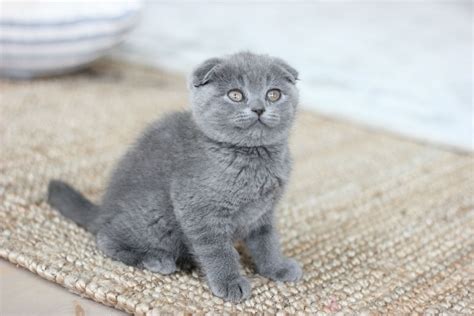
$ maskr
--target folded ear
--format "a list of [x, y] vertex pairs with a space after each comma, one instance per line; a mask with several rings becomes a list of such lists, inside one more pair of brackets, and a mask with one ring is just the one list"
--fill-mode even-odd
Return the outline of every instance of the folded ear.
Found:
[[205, 61], [194, 70], [192, 74], [191, 81], [192, 86], [197, 87], [204, 85], [210, 81], [211, 81], [216, 67], [217, 66], [222, 62], [222, 60], [218, 58], [212, 58]]
[[285, 78], [293, 84], [295, 84], [298, 79], [299, 74], [297, 70], [292, 67], [283, 60], [279, 58], [275, 58], [275, 63], [281, 68], [282, 68], [285, 74]]

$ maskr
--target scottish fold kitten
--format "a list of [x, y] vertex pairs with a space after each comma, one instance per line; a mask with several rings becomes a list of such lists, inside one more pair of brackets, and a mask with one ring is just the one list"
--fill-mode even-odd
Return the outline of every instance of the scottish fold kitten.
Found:
[[299, 73], [281, 59], [249, 53], [239, 53], [222, 58], [208, 59], [193, 71], [190, 82], [191, 98], [191, 111], [174, 113], [151, 124], [121, 160], [113, 173], [100, 205], [93, 204], [66, 183], [54, 180], [49, 184], [48, 202], [63, 214], [96, 235], [97, 246], [106, 255], [117, 260], [163, 274], [170, 274], [177, 270], [177, 266], [197, 263], [205, 274], [212, 292], [223, 299], [236, 302], [248, 297], [252, 291], [249, 281], [239, 273], [239, 256], [233, 245], [236, 240], [244, 241], [255, 263], [257, 272], [276, 281], [298, 281], [303, 273], [297, 262], [282, 255], [274, 223], [274, 209], [284, 190], [290, 173], [291, 161], [288, 146], [288, 135], [294, 119], [298, 101], [298, 92], [295, 84]]

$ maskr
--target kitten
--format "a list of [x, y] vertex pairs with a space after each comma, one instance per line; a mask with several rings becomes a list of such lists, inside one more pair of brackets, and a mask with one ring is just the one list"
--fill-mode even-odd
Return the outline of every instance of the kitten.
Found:
[[258, 273], [277, 281], [298, 281], [303, 273], [297, 262], [282, 255], [274, 223], [274, 209], [284, 190], [290, 173], [291, 161], [288, 146], [288, 135], [293, 122], [298, 102], [298, 91], [295, 85], [299, 73], [280, 59], [249, 53], [238, 53], [227, 57], [209, 59], [194, 70], [190, 82], [192, 111], [172, 114], [152, 124], [129, 150], [116, 167], [100, 206], [93, 204], [66, 183], [54, 180], [50, 182], [48, 202], [63, 214], [96, 235], [97, 246], [106, 255], [117, 260], [163, 274], [173, 273], [181, 265], [197, 263], [205, 274], [212, 292], [223, 299], [236, 302], [248, 298], [252, 289], [248, 280], [239, 274], [239, 258], [233, 242], [238, 239], [244, 241], [255, 263]]

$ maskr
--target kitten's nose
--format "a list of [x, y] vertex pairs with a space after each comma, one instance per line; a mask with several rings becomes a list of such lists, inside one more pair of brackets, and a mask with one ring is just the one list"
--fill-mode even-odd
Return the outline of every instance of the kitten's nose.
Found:
[[255, 109], [252, 109], [253, 113], [254, 112], [259, 116], [265, 112], [265, 109], [263, 108], [259, 108]]

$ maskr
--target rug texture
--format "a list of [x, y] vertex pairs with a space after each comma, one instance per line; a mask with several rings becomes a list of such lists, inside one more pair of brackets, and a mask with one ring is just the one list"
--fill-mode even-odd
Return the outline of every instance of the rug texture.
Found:
[[212, 295], [199, 272], [180, 272], [166, 277], [128, 266], [104, 257], [96, 248], [90, 234], [62, 217], [44, 202], [48, 179], [59, 178], [69, 181], [92, 199], [97, 200], [103, 191], [111, 167], [146, 124], [168, 112], [185, 108], [187, 103], [186, 85], [182, 78], [144, 67], [105, 61], [82, 73], [73, 76], [29, 82], [0, 82], [0, 256], [72, 291], [96, 301], [134, 314], [189, 313], [327, 313], [423, 313], [474, 314], [474, 166], [473, 155], [452, 152], [339, 122], [301, 111], [291, 138], [294, 161], [294, 170], [287, 194], [278, 207], [278, 221], [284, 253], [303, 263], [304, 279], [298, 284], [278, 284], [255, 274], [249, 258], [241, 246], [243, 271], [251, 280], [253, 291], [250, 299], [240, 304], [226, 303]]

